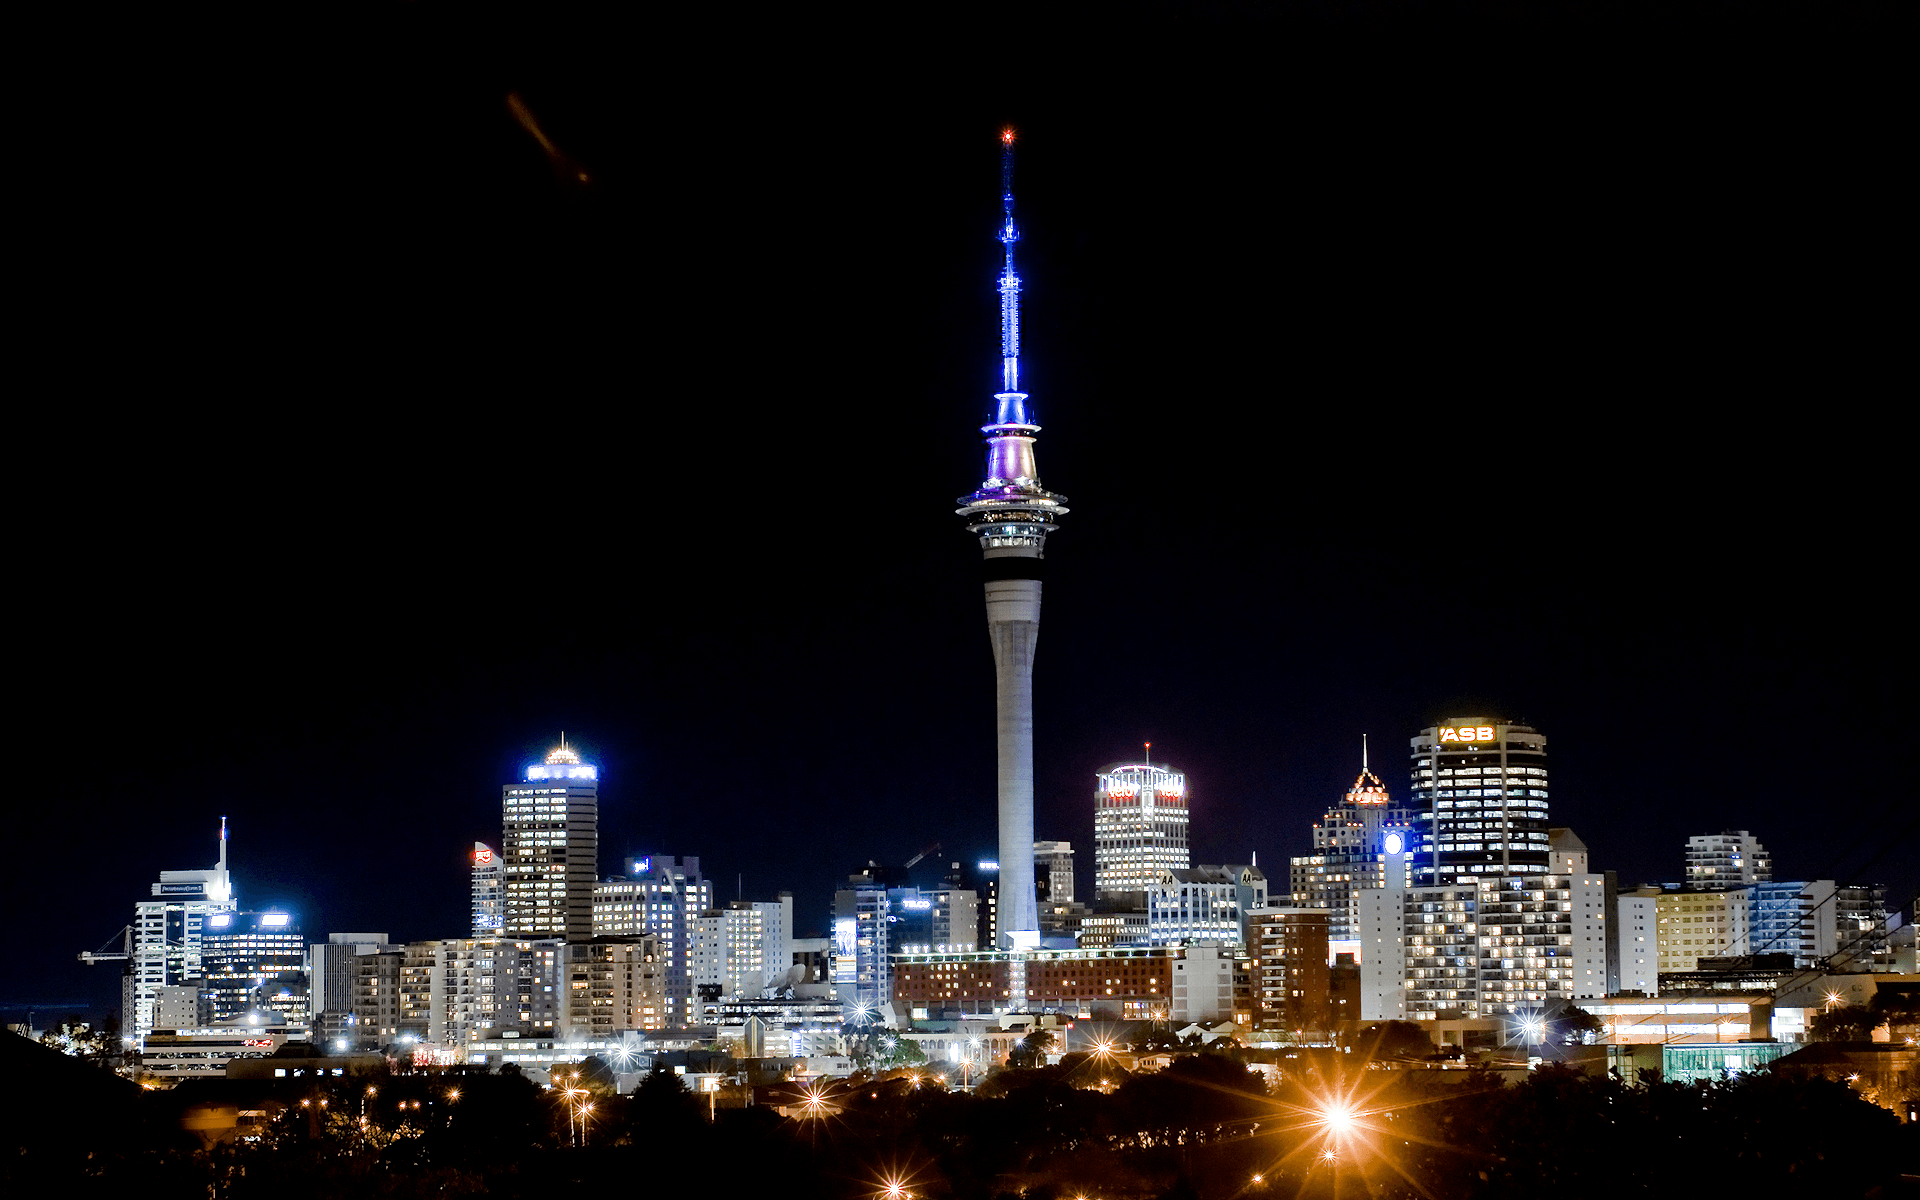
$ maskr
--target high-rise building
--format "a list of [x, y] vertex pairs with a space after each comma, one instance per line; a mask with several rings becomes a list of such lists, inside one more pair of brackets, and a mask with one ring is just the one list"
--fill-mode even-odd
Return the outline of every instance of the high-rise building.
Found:
[[1473, 1018], [1535, 1011], [1553, 1001], [1599, 997], [1606, 989], [1606, 931], [1608, 926], [1605, 879], [1596, 874], [1459, 875], [1451, 885], [1408, 888], [1399, 844], [1391, 834], [1386, 840], [1386, 886], [1359, 892], [1363, 1020]]
[[1035, 841], [1034, 850], [1037, 873], [1045, 877], [1047, 884], [1047, 899], [1053, 903], [1071, 902], [1075, 899], [1074, 884], [1074, 861], [1072, 844], [1068, 841]]
[[1329, 909], [1290, 907], [1257, 908], [1249, 914], [1246, 942], [1253, 995], [1252, 1028], [1258, 1032], [1323, 1033], [1330, 1030], [1330, 988], [1328, 944]]
[[791, 964], [792, 894], [783, 892], [777, 901], [735, 901], [700, 914], [691, 925], [692, 979], [696, 995], [701, 1004], [739, 997], [759, 997], [766, 988], [782, 980]]
[[[521, 940], [500, 938], [492, 939], [443, 939], [436, 952], [441, 997], [432, 1009], [433, 1040], [452, 1047], [509, 1036], [521, 1038], [554, 1038], [566, 1035], [569, 1006], [567, 962], [568, 943], [560, 939]], [[398, 1006], [396, 1002], [394, 1025], [398, 1026]], [[385, 951], [361, 958], [385, 956]]]
[[1835, 880], [1803, 881], [1761, 881], [1740, 890], [1747, 902], [1748, 947], [1735, 953], [1792, 954], [1796, 967], [1822, 966], [1838, 949], [1839, 935]]
[[1125, 893], [1145, 892], [1166, 872], [1190, 868], [1188, 841], [1189, 807], [1185, 776], [1167, 765], [1144, 762], [1112, 764], [1098, 772], [1094, 812], [1096, 900], [1116, 900]]
[[597, 879], [597, 769], [564, 744], [539, 763], [526, 767], [524, 782], [503, 787], [504, 936], [522, 938], [560, 938], [582, 942], [594, 936], [594, 890]]
[[1693, 890], [1730, 890], [1772, 880], [1771, 858], [1760, 842], [1745, 830], [1728, 830], [1718, 834], [1692, 836], [1688, 840], [1686, 855], [1686, 884]]
[[[1033, 447], [1040, 428], [1020, 382], [1020, 278], [1015, 269], [1013, 248], [1020, 235], [1014, 219], [1013, 134], [1002, 135], [1003, 269], [999, 277], [1002, 373], [988, 423], [981, 428], [988, 446], [985, 479], [977, 490], [958, 499], [958, 511], [983, 547], [983, 577], [990, 636], [996, 665], [997, 783], [1000, 869], [1003, 888], [999, 903], [1000, 940], [1019, 951], [1038, 947], [1040, 936], [1034, 877], [1032, 672], [1040, 613], [1045, 539], [1063, 513], [1065, 498], [1042, 488]], [[1024, 985], [1017, 987], [1016, 1009], [1024, 997]]]
[[476, 841], [471, 852], [471, 937], [499, 937], [504, 927], [505, 895], [503, 858], [486, 844]]
[[352, 1048], [357, 1040], [360, 1022], [356, 1014], [356, 994], [359, 988], [360, 972], [359, 957], [389, 951], [388, 934], [371, 932], [331, 933], [327, 942], [311, 944], [308, 953], [312, 1023], [312, 1040], [330, 1050], [344, 1051]]
[[1460, 717], [1429, 728], [1411, 739], [1411, 806], [1418, 822], [1418, 849], [1412, 864], [1417, 886], [1445, 885], [1455, 879], [1486, 875], [1545, 875], [1549, 868], [1548, 781], [1544, 737], [1529, 726], [1482, 717]]
[[1312, 827], [1313, 853], [1291, 858], [1289, 884], [1293, 906], [1328, 910], [1327, 937], [1338, 953], [1356, 951], [1358, 906], [1355, 896], [1359, 889], [1383, 887], [1382, 840], [1385, 830], [1409, 831], [1415, 827], [1413, 810], [1393, 802], [1383, 782], [1369, 768], [1363, 740], [1363, 765], [1353, 787]]
[[1700, 958], [1732, 958], [1752, 954], [1750, 936], [1751, 898], [1747, 889], [1731, 891], [1668, 891], [1656, 896], [1656, 915], [1658, 970], [1659, 975], [1697, 971]]
[[700, 1009], [694, 985], [695, 924], [702, 914], [714, 908], [712, 883], [702, 878], [698, 857], [642, 856], [627, 859], [625, 875], [600, 881], [593, 890], [593, 933], [600, 938], [630, 939], [657, 934], [659, 959], [663, 963], [666, 1025], [677, 1028], [693, 1025]]
[[218, 912], [207, 915], [202, 950], [204, 991], [210, 1006], [211, 1024], [243, 1020], [251, 1011], [272, 1011], [280, 1014], [279, 1023], [299, 1032], [309, 1027], [309, 988], [305, 969], [307, 948], [297, 921], [287, 912]]
[[1885, 884], [1852, 884], [1836, 888], [1834, 909], [1836, 934], [1834, 965], [1842, 968], [1885, 972], [1893, 969]]
[[141, 1043], [154, 1027], [156, 988], [204, 985], [202, 958], [208, 919], [215, 914], [232, 912], [236, 905], [227, 865], [228, 838], [225, 818], [221, 819], [218, 862], [210, 870], [162, 871], [158, 882], [152, 885], [151, 899], [137, 901], [132, 926], [130, 960], [123, 981], [122, 1012], [127, 1014], [127, 1035]]

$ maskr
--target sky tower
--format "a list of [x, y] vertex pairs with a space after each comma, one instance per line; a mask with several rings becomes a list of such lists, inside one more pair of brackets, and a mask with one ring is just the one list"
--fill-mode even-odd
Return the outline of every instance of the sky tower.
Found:
[[1014, 264], [1014, 245], [1019, 236], [1014, 217], [1012, 130], [1001, 133], [1003, 221], [998, 236], [1004, 247], [1004, 265], [999, 277], [1002, 375], [988, 424], [982, 427], [987, 448], [986, 477], [978, 490], [958, 499], [968, 530], [978, 536], [984, 552], [983, 575], [988, 622], [996, 666], [1000, 912], [1001, 939], [1004, 947], [1022, 950], [1039, 946], [1039, 931], [1033, 870], [1034, 798], [1031, 677], [1040, 611], [1044, 539], [1065, 512], [1064, 498], [1041, 488], [1033, 448], [1039, 429], [1019, 380], [1020, 280]]

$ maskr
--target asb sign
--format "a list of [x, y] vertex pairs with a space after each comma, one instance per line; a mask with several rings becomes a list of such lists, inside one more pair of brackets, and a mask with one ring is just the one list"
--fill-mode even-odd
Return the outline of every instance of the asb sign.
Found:
[[1439, 739], [1440, 743], [1489, 743], [1496, 740], [1496, 728], [1489, 726], [1464, 726], [1459, 728], [1445, 727], [1440, 729]]

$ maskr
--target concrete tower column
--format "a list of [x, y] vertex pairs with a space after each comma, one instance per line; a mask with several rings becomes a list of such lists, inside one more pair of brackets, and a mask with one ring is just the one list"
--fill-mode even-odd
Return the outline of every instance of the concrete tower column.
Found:
[[[1039, 927], [1034, 881], [1034, 766], [1032, 696], [1032, 671], [1039, 624], [1041, 583], [1037, 578], [991, 579], [985, 585], [986, 605], [996, 668], [996, 721], [1001, 930], [1012, 949], [1032, 949], [1039, 944]], [[1038, 572], [1039, 558], [1012, 555], [990, 556], [989, 569]]]

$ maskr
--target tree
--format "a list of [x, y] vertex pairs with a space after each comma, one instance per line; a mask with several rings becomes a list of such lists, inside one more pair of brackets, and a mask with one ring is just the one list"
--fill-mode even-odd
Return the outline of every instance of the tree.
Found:
[[1046, 1052], [1055, 1039], [1050, 1030], [1037, 1029], [1029, 1032], [1018, 1042], [1008, 1057], [1008, 1066], [1018, 1068], [1032, 1068], [1044, 1063]]
[[1355, 1051], [1372, 1059], [1395, 1057], [1424, 1058], [1434, 1052], [1434, 1046], [1427, 1032], [1418, 1023], [1396, 1020], [1368, 1024], [1355, 1033], [1350, 1044]]
[[1545, 1019], [1548, 1031], [1548, 1041], [1566, 1045], [1582, 1044], [1587, 1040], [1587, 1035], [1600, 1035], [1604, 1030], [1604, 1024], [1589, 1012], [1570, 1003], [1556, 1002], [1556, 1007], [1549, 1009]]
[[1872, 1031], [1882, 1023], [1882, 1017], [1867, 1007], [1854, 1005], [1844, 1005], [1814, 1014], [1809, 1024], [1809, 1032], [1813, 1041], [1870, 1041]]

